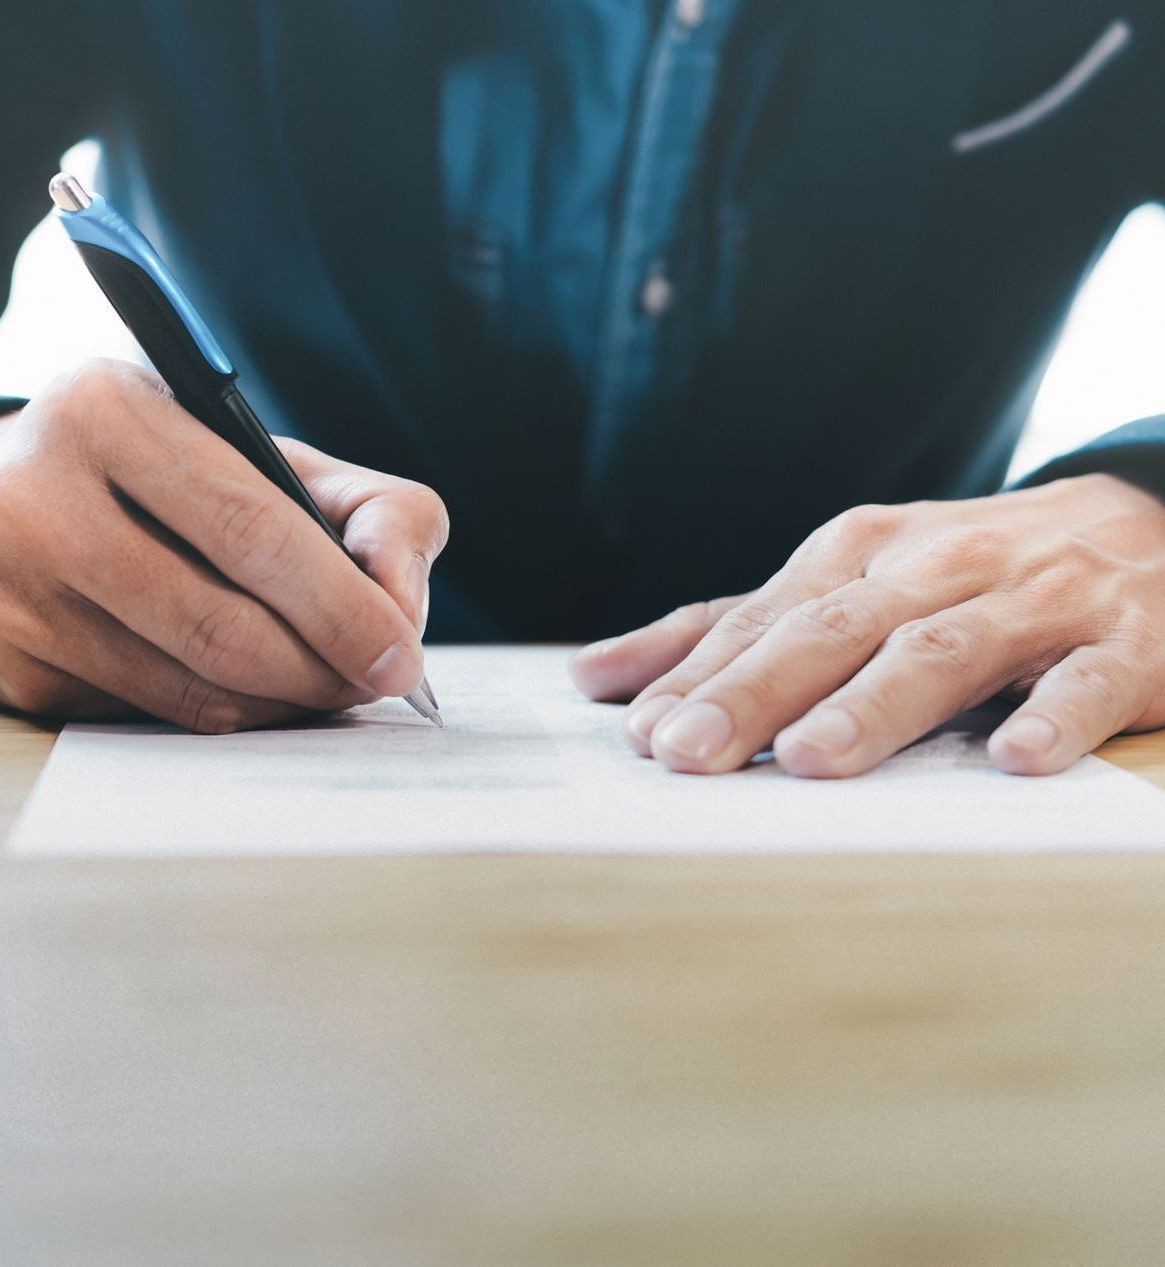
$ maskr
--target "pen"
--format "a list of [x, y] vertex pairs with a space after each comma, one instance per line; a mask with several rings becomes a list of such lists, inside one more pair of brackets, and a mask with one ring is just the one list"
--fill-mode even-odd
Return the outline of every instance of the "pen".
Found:
[[[92, 276], [184, 409], [230, 444], [307, 513], [351, 559], [341, 538], [328, 521], [236, 386], [237, 373], [210, 330], [147, 239], [99, 195], [89, 194], [75, 177], [60, 172], [50, 183], [49, 190], [57, 215]], [[438, 705], [426, 678], [405, 700], [423, 717], [442, 728]]]

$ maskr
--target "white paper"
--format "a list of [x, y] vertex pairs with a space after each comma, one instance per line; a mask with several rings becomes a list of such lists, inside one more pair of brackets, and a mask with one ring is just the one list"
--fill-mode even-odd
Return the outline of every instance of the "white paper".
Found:
[[1026, 850], [1165, 847], [1165, 792], [1096, 758], [1086, 758], [1065, 774], [1045, 779], [1010, 777], [990, 768], [982, 735], [959, 729], [930, 738], [859, 779], [807, 782], [784, 775], [771, 761], [715, 778], [677, 775], [631, 753], [620, 738], [621, 708], [587, 702], [569, 684], [562, 649], [436, 648], [426, 662], [449, 728], [438, 731], [398, 701], [386, 701], [304, 728], [216, 737], [196, 736], [161, 726], [68, 726], [55, 747], [9, 848], [20, 855], [168, 856], [497, 850], [580, 851]]

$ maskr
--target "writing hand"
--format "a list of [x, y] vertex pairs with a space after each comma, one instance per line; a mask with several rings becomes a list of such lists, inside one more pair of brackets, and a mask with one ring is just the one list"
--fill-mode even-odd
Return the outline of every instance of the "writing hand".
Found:
[[69, 718], [117, 717], [137, 710], [200, 732], [224, 732], [282, 722], [309, 711], [326, 711], [415, 689], [423, 673], [420, 633], [425, 619], [428, 569], [447, 538], [447, 519], [440, 499], [425, 487], [334, 460], [301, 444], [281, 440], [285, 454], [359, 563], [352, 563], [308, 516], [231, 447], [175, 404], [156, 375], [130, 364], [96, 361], [54, 384], [17, 414], [0, 420], [0, 705], [39, 715]]

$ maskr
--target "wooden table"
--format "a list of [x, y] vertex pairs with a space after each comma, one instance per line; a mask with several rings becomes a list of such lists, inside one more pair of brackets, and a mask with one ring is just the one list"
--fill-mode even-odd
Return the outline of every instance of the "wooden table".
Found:
[[[1019, 857], [403, 858], [214, 862], [4, 861], [0, 889], [0, 1263], [14, 1267], [180, 1265], [442, 1267], [1149, 1267], [1165, 1260], [1165, 854]], [[0, 724], [0, 813], [12, 813], [52, 739], [11, 720]], [[1108, 754], [1165, 784], [1165, 736], [1116, 743]]]

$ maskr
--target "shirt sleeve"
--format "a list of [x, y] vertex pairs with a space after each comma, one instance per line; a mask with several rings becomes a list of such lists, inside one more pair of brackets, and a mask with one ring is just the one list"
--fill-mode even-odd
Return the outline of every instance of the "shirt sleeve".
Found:
[[1082, 448], [1056, 458], [1018, 482], [1014, 487], [1021, 488], [1047, 483], [1057, 479], [1092, 473], [1106, 473], [1118, 476], [1165, 499], [1165, 415], [1130, 423], [1107, 433]]

